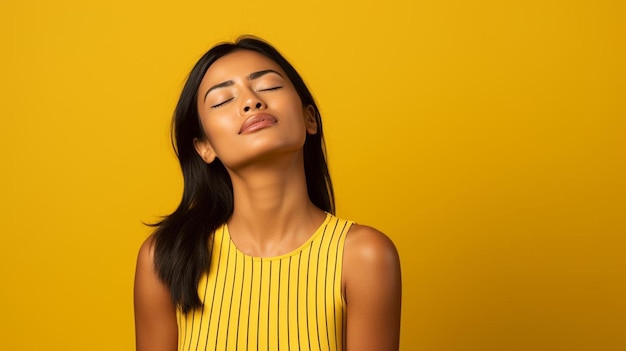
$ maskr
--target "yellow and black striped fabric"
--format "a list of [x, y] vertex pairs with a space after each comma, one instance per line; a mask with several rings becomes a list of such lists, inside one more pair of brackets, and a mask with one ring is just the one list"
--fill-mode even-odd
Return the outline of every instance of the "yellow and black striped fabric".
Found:
[[343, 332], [345, 313], [345, 302], [342, 295], [341, 280], [344, 240], [352, 223], [328, 214], [325, 220], [308, 241], [292, 252], [278, 257], [264, 258], [248, 256], [237, 249], [230, 238], [226, 224], [217, 229], [213, 238], [210, 272], [201, 278], [198, 291], [205, 307], [185, 315], [178, 311], [178, 349], [182, 351], [199, 350], [296, 350], [307, 351], [318, 350], [338, 351], [343, 349]]

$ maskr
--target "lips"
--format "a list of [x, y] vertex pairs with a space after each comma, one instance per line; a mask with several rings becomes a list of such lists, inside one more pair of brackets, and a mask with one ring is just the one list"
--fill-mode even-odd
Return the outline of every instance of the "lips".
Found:
[[244, 121], [240, 129], [239, 134], [244, 134], [253, 132], [276, 124], [277, 122], [276, 118], [269, 114], [264, 113], [260, 113], [251, 116]]

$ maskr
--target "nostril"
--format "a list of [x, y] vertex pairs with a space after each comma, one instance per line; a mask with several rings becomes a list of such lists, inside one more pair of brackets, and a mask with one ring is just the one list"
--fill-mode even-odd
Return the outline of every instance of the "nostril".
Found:
[[244, 108], [244, 112], [248, 112], [250, 109], [250, 107], [249, 106], [245, 106]]
[[256, 107], [257, 109], [261, 108], [262, 105], [261, 102], [257, 102]]

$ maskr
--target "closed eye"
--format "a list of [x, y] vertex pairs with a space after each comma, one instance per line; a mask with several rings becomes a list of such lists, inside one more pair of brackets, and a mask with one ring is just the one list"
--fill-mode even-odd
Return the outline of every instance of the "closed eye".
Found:
[[217, 108], [223, 105], [232, 100], [233, 100], [233, 98], [229, 98], [231, 99], [228, 99], [222, 102], [215, 105], [212, 105], [211, 108]]
[[273, 87], [261, 89], [258, 91], [272, 91], [277, 90], [283, 87], [281, 86], [275, 86], [277, 87]]

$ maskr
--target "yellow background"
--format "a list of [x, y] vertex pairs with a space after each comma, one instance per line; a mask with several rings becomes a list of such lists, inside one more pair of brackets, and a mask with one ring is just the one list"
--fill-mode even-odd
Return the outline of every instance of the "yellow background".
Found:
[[626, 342], [626, 9], [623, 1], [492, 1], [330, 0], [303, 2], [282, 0], [198, 1], [4, 1], [0, 4], [1, 72], [0, 161], [0, 338], [3, 350], [133, 350], [132, 280], [137, 249], [150, 230], [141, 224], [173, 210], [181, 194], [181, 178], [168, 141], [169, 120], [183, 81], [195, 60], [216, 41], [229, 40], [243, 33], [257, 34], [275, 44], [301, 72], [321, 105], [340, 215], [380, 228], [395, 241], [401, 256], [404, 284], [401, 350], [625, 350]]

